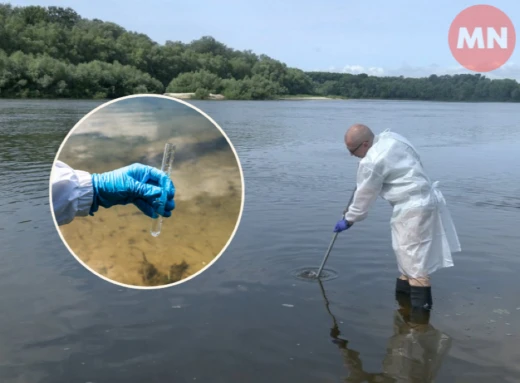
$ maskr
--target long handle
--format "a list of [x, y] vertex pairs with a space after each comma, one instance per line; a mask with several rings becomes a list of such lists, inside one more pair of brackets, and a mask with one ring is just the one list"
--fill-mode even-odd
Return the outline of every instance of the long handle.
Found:
[[325, 264], [330, 253], [334, 243], [337, 237], [338, 233], [334, 233], [333, 237], [330, 243], [324, 258], [321, 264], [317, 274], [316, 278], [319, 278], [321, 274], [323, 268]]
[[[334, 243], [339, 233], [335, 232], [337, 233], [334, 233], [333, 237], [330, 243], [324, 258], [318, 271], [316, 278], [319, 278], [323, 269], [324, 266], [331, 251]], [[347, 211], [350, 206], [353, 200], [355, 194], [356, 188], [355, 188], [352, 194], [348, 204], [347, 207]]]

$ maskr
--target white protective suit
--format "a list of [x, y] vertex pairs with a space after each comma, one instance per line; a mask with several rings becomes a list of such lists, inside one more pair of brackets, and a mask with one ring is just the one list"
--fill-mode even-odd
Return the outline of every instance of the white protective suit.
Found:
[[367, 217], [369, 209], [379, 195], [393, 206], [393, 213], [390, 221], [392, 236], [392, 244], [397, 260], [399, 271], [410, 278], [426, 277], [438, 269], [453, 266], [452, 253], [462, 251], [456, 230], [444, 198], [438, 187], [438, 182], [431, 182], [424, 170], [418, 153], [407, 139], [389, 130], [386, 130], [374, 138], [374, 143], [360, 162], [357, 175], [357, 186], [352, 203], [345, 215], [345, 219], [350, 222], [359, 222]]
[[76, 216], [88, 216], [93, 200], [94, 193], [91, 174], [87, 172], [73, 169], [61, 161], [56, 161], [51, 173], [51, 182], [52, 202], [54, 213], [59, 226], [70, 223]]

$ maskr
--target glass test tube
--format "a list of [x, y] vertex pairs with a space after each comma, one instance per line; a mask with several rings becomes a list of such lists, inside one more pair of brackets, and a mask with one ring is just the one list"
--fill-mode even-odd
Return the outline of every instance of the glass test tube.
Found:
[[[166, 142], [163, 158], [161, 170], [170, 176], [173, 164], [175, 149], [175, 145]], [[151, 231], [151, 235], [156, 237], [161, 233], [162, 223], [163, 218], [160, 214], [157, 219], [153, 219], [152, 224]], [[160, 212], [163, 213], [166, 202], [167, 197], [164, 191], [160, 201]]]

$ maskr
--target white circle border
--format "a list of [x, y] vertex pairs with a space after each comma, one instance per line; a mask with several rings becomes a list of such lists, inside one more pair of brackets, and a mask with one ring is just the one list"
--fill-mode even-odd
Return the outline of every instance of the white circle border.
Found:
[[[64, 138], [57, 152], [53, 161], [49, 178], [49, 203], [51, 215], [57, 231], [63, 243], [69, 251], [83, 267], [95, 275], [104, 280], [117, 286], [140, 290], [155, 290], [167, 288], [182, 284], [191, 280], [210, 268], [223, 254], [227, 249], [233, 240], [240, 225], [243, 213], [245, 201], [245, 183], [241, 161], [233, 144], [225, 132], [216, 121], [203, 111], [197, 107], [183, 100], [169, 96], [156, 94], [135, 94], [133, 95], [125, 96], [114, 99], [100, 105], [89, 112], [79, 120]], [[54, 213], [52, 198], [52, 174], [57, 160], [63, 148], [75, 129], [79, 127], [85, 120], [98, 111], [109, 105], [125, 99], [136, 98], [142, 97], [152, 97], [165, 99], [183, 104], [196, 111], [212, 123], [221, 133], [225, 138], [230, 146], [235, 156], [239, 169], [242, 187], [240, 210], [235, 226], [228, 240], [219, 253], [203, 268], [194, 274], [182, 280], [169, 284], [157, 286], [140, 286], [121, 283], [106, 277], [89, 267], [84, 261], [80, 259], [70, 247], [61, 232]]]

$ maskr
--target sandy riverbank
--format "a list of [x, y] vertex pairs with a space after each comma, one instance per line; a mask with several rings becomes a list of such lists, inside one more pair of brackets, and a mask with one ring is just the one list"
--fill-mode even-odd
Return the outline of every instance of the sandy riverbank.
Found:
[[334, 98], [318, 96], [289, 96], [285, 97], [280, 97], [279, 100], [333, 100]]
[[[195, 92], [191, 93], [166, 93], [163, 95], [179, 99], [191, 99], [195, 96]], [[213, 100], [224, 100], [225, 98], [223, 95], [219, 94], [213, 94], [209, 93], [208, 99]]]
[[[283, 96], [276, 99], [279, 100], [333, 100], [337, 98], [318, 96]], [[179, 99], [190, 99], [194, 98], [195, 94], [194, 92], [192, 93], [166, 93], [163, 95]], [[212, 100], [226, 100], [225, 96], [221, 94], [210, 94], [207, 99]]]

